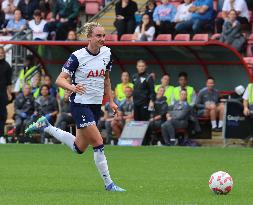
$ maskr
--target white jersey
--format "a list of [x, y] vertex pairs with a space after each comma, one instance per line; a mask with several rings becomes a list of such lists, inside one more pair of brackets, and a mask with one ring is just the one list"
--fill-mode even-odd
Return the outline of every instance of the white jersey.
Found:
[[72, 102], [82, 104], [102, 104], [103, 97], [104, 93], [104, 86], [105, 72], [111, 70], [112, 65], [111, 52], [109, 47], [103, 46], [100, 50], [98, 54], [92, 54], [87, 48], [83, 48], [72, 53], [68, 60], [63, 66], [62, 71], [71, 75], [73, 85], [74, 84], [83, 84], [85, 87], [85, 94], [81, 95], [77, 93], [72, 93], [70, 100]]
[[33, 31], [33, 40], [37, 39], [46, 40], [46, 39], [48, 35], [48, 33], [46, 32], [44, 32], [45, 26], [47, 23], [48, 22], [42, 19], [38, 25], [37, 23], [36, 25], [35, 20], [33, 20], [29, 21], [28, 26], [29, 24], [29, 28]]

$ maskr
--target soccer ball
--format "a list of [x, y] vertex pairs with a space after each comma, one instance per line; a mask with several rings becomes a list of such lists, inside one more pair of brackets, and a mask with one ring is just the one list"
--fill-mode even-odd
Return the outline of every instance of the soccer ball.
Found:
[[227, 194], [232, 190], [233, 186], [233, 180], [231, 176], [227, 173], [222, 171], [218, 171], [218, 172], [213, 173], [210, 178], [209, 182], [209, 186], [211, 190], [212, 191], [216, 194]]

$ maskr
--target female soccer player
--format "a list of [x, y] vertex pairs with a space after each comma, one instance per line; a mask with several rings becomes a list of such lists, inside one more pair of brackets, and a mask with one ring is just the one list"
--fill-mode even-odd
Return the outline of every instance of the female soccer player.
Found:
[[[71, 91], [72, 93], [70, 97], [71, 107], [71, 112], [76, 124], [77, 129], [76, 133], [76, 137], [67, 132], [52, 126], [44, 116], [37, 120], [37, 122], [32, 124], [27, 128], [26, 133], [30, 133], [34, 131], [43, 131], [53, 136], [60, 141], [67, 145], [70, 149], [79, 154], [81, 154], [87, 149], [88, 145], [92, 145], [94, 150], [94, 157], [95, 163], [100, 174], [104, 181], [106, 190], [119, 192], [126, 191], [114, 184], [110, 176], [106, 158], [104, 154], [104, 149], [103, 140], [96, 126], [99, 118], [102, 101], [104, 93], [110, 98], [110, 106], [116, 113], [118, 107], [113, 101], [111, 94], [111, 85], [109, 75], [112, 65], [111, 54], [110, 49], [104, 45], [105, 39], [105, 30], [100, 24], [93, 22], [84, 25], [83, 29], [88, 39], [88, 46], [72, 53], [68, 60], [64, 65], [61, 72], [56, 81], [56, 84], [64, 89]], [[70, 76], [72, 80], [72, 84], [67, 80]]]

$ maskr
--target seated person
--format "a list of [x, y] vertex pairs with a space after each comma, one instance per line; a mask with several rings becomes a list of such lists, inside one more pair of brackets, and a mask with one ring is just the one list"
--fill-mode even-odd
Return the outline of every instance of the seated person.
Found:
[[197, 0], [193, 2], [191, 7], [189, 8], [189, 12], [193, 13], [191, 19], [177, 24], [176, 28], [176, 33], [190, 33], [192, 34], [201, 33], [203, 29], [203, 26], [208, 23], [212, 20], [214, 20], [213, 9], [213, 1], [211, 0]]
[[45, 75], [44, 77], [43, 84], [48, 86], [49, 88], [49, 92], [50, 96], [56, 97], [57, 93], [57, 89], [52, 83], [52, 77], [48, 75]]
[[194, 106], [196, 101], [196, 93], [193, 87], [188, 85], [187, 86], [188, 80], [188, 74], [184, 72], [180, 72], [178, 76], [178, 80], [179, 86], [175, 87], [174, 90], [173, 94], [172, 103], [173, 104], [177, 101], [179, 101], [180, 97], [180, 92], [182, 89], [186, 89], [187, 93], [187, 101], [190, 106]]
[[149, 0], [147, 3], [146, 7], [145, 8], [145, 13], [149, 15], [152, 20], [153, 18], [153, 13], [156, 7], [156, 1], [154, 0]]
[[64, 95], [64, 99], [60, 101], [60, 113], [57, 117], [56, 124], [55, 122], [55, 127], [60, 128], [62, 130], [67, 130], [68, 126], [72, 124], [74, 124], [74, 120], [71, 114], [69, 98], [72, 92], [65, 90]]
[[185, 89], [181, 89], [180, 92], [180, 98], [170, 109], [166, 115], [166, 121], [161, 125], [162, 136], [166, 145], [170, 146], [171, 145], [175, 145], [176, 143], [176, 134], [175, 130], [179, 128], [187, 128], [188, 126], [188, 122], [191, 110], [191, 108], [188, 104], [186, 100], [187, 100], [187, 92]]
[[239, 21], [236, 20], [236, 15], [237, 15], [235, 10], [231, 10], [228, 14], [228, 18], [226, 20], [223, 25], [222, 33], [221, 34], [220, 41], [229, 45], [233, 47], [238, 51], [241, 52], [244, 44], [246, 41], [245, 37], [242, 34], [240, 30], [240, 25]]
[[53, 10], [53, 14], [52, 17], [47, 25], [48, 32], [56, 32], [56, 40], [66, 40], [67, 38], [68, 31], [76, 28], [78, 15], [80, 10], [80, 3], [76, 0], [71, 0], [67, 1], [63, 0], [56, 0], [56, 3]]
[[39, 9], [39, 1], [35, 0], [20, 0], [17, 7], [21, 12], [22, 13], [22, 17], [26, 20], [32, 20], [33, 16], [35, 10]]
[[111, 122], [112, 131], [113, 131], [117, 139], [119, 139], [121, 135], [121, 133], [125, 124], [132, 120], [133, 120], [134, 115], [133, 110], [133, 102], [132, 95], [133, 89], [130, 87], [125, 87], [125, 90], [124, 88], [126, 98], [121, 102], [119, 109], [118, 116], [115, 116], [113, 120]]
[[31, 92], [35, 100], [39, 95], [41, 83], [41, 75], [42, 74], [38, 73], [36, 74], [31, 78], [31, 83], [30, 81], [31, 87]]
[[248, 22], [249, 17], [249, 13], [246, 1], [244, 0], [225, 0], [223, 4], [222, 11], [222, 18], [218, 18], [216, 22], [217, 33], [221, 33], [222, 31], [222, 27], [224, 23], [228, 18], [229, 13], [231, 10], [235, 10], [236, 12], [236, 20], [240, 22], [240, 24], [249, 24], [249, 20]]
[[[177, 12], [174, 18], [174, 22], [177, 24], [183, 22], [190, 20], [192, 16], [192, 14], [193, 13], [189, 12], [189, 9], [192, 5], [192, 0], [184, 0], [184, 3], [180, 4], [177, 8]], [[175, 28], [178, 26], [176, 24], [176, 27]]]
[[127, 71], [123, 71], [121, 75], [121, 83], [118, 83], [116, 86], [115, 91], [115, 95], [116, 99], [120, 102], [124, 100], [126, 98], [124, 89], [127, 87], [129, 87], [133, 88], [133, 84], [130, 81], [129, 73]]
[[237, 101], [242, 101], [243, 93], [244, 95], [245, 90], [244, 86], [240, 85], [238, 86], [236, 86], [233, 93], [231, 95], [230, 93], [230, 97], [229, 95], [230, 99], [239, 100]]
[[159, 88], [157, 91], [156, 98], [154, 104], [154, 108], [152, 112], [151, 110], [151, 117], [149, 120], [150, 123], [149, 124], [148, 129], [145, 136], [143, 143], [143, 145], [156, 144], [155, 139], [153, 139], [152, 135], [156, 136], [156, 130], [161, 128], [162, 123], [165, 121], [165, 114], [166, 114], [168, 110], [168, 106], [166, 100], [167, 100], [165, 96], [164, 97], [165, 89], [164, 87], [159, 87]]
[[153, 20], [155, 23], [157, 27], [157, 34], [173, 34], [174, 32], [174, 25], [173, 21], [176, 14], [176, 7], [169, 3], [169, 0], [162, 0], [162, 5], [157, 6], [154, 11], [153, 16]]
[[142, 21], [141, 21], [140, 25], [137, 26], [134, 33], [135, 35], [134, 41], [152, 41], [154, 37], [155, 32], [155, 28], [153, 24], [152, 20], [148, 14], [144, 14], [142, 17]]
[[31, 120], [31, 116], [33, 115], [34, 109], [34, 99], [31, 93], [31, 89], [30, 85], [26, 84], [23, 87], [22, 93], [18, 94], [18, 95], [15, 99], [14, 106], [15, 110], [15, 114], [14, 115], [15, 121], [16, 137], [18, 138], [20, 137], [20, 133], [23, 137], [25, 127], [28, 125]]
[[16, 10], [19, 0], [5, 0], [3, 1], [2, 2], [2, 7], [1, 7], [5, 14], [5, 18], [7, 23], [9, 22], [7, 21], [14, 19], [14, 11]]
[[70, 30], [68, 33], [67, 39], [65, 40], [70, 41], [76, 41], [77, 39], [76, 32], [74, 30]]
[[161, 84], [157, 85], [155, 85], [155, 92], [157, 93], [159, 88], [161, 87], [165, 88], [165, 91], [164, 96], [166, 97], [167, 101], [167, 103], [169, 106], [172, 105], [172, 98], [174, 90], [174, 86], [173, 86], [169, 84], [170, 82], [170, 75], [168, 74], [164, 74], [161, 79]]
[[123, 34], [130, 34], [134, 33], [135, 25], [136, 27], [135, 17], [135, 13], [136, 11], [137, 13], [138, 9], [136, 2], [132, 0], [121, 0], [116, 3], [115, 8], [116, 19], [114, 23], [114, 27], [115, 26], [117, 30], [118, 37], [119, 41], [121, 37]]
[[[37, 117], [41, 115], [45, 116], [50, 123], [50, 124], [54, 124], [55, 121], [58, 113], [58, 104], [56, 98], [52, 96], [50, 96], [50, 89], [48, 85], [42, 85], [40, 89], [40, 95], [35, 101], [35, 110], [34, 117]], [[41, 143], [44, 143], [45, 136], [43, 135], [41, 138]]]
[[6, 28], [3, 29], [4, 32], [10, 33], [14, 34], [13, 33], [19, 32], [24, 29], [26, 28], [26, 23], [25, 19], [22, 19], [21, 12], [20, 10], [16, 9], [14, 13], [14, 19], [8, 21], [8, 23], [6, 27]]
[[243, 95], [243, 107], [244, 105], [243, 113], [245, 116], [249, 118], [251, 125], [250, 127], [252, 136], [253, 136], [253, 125], [252, 127], [253, 121], [253, 84], [251, 83], [249, 83]]
[[45, 26], [47, 22], [43, 19], [42, 20], [41, 11], [39, 10], [35, 10], [34, 13], [33, 17], [34, 19], [28, 22], [28, 25], [31, 30], [32, 30], [33, 36], [33, 40], [46, 40], [49, 33], [45, 32]]
[[[210, 77], [209, 77], [206, 82], [206, 87], [200, 90], [197, 97], [196, 104], [197, 108], [199, 109], [198, 111], [198, 115], [201, 116], [210, 117], [213, 131], [222, 131], [224, 114], [224, 105], [223, 103], [219, 103], [219, 99], [220, 97], [219, 93], [215, 88], [214, 90], [215, 82], [214, 78]], [[218, 126], [216, 121], [217, 120], [218, 117]]]

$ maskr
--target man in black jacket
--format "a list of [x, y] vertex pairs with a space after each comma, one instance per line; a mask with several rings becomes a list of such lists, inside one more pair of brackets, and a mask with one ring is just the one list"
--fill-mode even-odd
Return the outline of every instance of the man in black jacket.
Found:
[[4, 128], [7, 117], [7, 112], [6, 105], [8, 104], [8, 100], [11, 99], [11, 87], [12, 69], [9, 64], [9, 63], [5, 61], [5, 52], [3, 47], [0, 47], [0, 67], [1, 71], [0, 80], [0, 114], [1, 112], [0, 119], [0, 137], [4, 135]]
[[134, 120], [137, 121], [148, 121], [150, 112], [149, 114], [148, 108], [153, 108], [154, 106], [155, 97], [154, 86], [154, 81], [151, 75], [146, 72], [146, 70], [147, 66], [145, 61], [143, 60], [138, 60], [137, 63], [137, 73], [133, 75], [132, 79], [134, 86], [133, 96], [134, 106]]
[[16, 137], [19, 137], [20, 134], [24, 132], [24, 128], [31, 122], [31, 117], [34, 111], [34, 99], [31, 93], [31, 89], [30, 85], [26, 84], [23, 87], [23, 91], [16, 97], [14, 105], [15, 109], [15, 123], [16, 133]]

